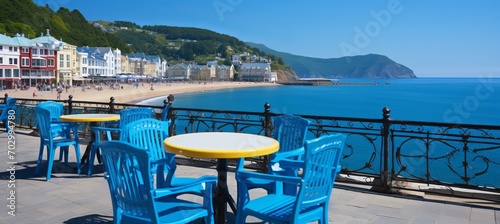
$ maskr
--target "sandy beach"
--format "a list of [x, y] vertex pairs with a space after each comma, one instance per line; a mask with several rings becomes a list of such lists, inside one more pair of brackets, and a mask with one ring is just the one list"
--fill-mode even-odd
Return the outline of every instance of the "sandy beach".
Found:
[[[123, 84], [123, 89], [113, 89], [109, 87], [105, 87], [101, 90], [93, 89], [86, 89], [82, 92], [82, 87], [71, 88], [67, 91], [63, 90], [60, 97], [63, 100], [68, 99], [69, 95], [72, 95], [74, 101], [86, 101], [109, 102], [111, 96], [115, 98], [115, 103], [133, 103], [154, 97], [165, 96], [165, 100], [169, 94], [177, 94], [191, 92], [209, 91], [214, 90], [230, 88], [239, 88], [259, 86], [266, 86], [279, 85], [272, 83], [236, 82], [221, 82], [195, 83], [181, 82], [179, 83], [156, 83], [152, 86], [150, 84], [146, 83], [137, 87], [131, 84]], [[51, 100], [57, 100], [57, 91], [35, 91], [36, 96], [32, 96], [35, 88], [31, 88], [28, 90], [5, 90], [0, 92], [0, 98], [3, 98], [5, 93], [7, 93], [9, 97], [26, 98], [33, 98]]]

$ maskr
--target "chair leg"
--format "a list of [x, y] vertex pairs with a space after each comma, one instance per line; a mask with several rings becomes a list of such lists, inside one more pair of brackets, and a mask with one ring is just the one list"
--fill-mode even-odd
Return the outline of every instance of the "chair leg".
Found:
[[43, 158], [43, 154], [44, 146], [41, 142], [39, 152], [37, 163], [37, 164], [35, 172], [35, 175], [38, 176], [40, 174], [41, 164]]
[[[323, 205], [323, 213], [322, 218], [323, 219], [319, 220], [319, 224], [327, 224], [328, 222], [328, 206], [324, 204]], [[327, 201], [326, 203], [328, 203]]]
[[65, 165], [68, 166], [68, 158], [69, 150], [69, 146], [63, 146], [65, 147], [60, 147], [60, 153], [63, 153], [64, 154], [64, 158], [63, 160]]
[[81, 172], [81, 160], [80, 151], [80, 147], [79, 143], [76, 143], [75, 146], [75, 150], [77, 165], [77, 174], [80, 174]]
[[163, 188], [167, 187], [165, 182], [164, 166], [166, 165], [162, 164], [159, 164], [161, 165], [157, 165], [156, 170], [156, 187], [159, 188]]
[[60, 151], [59, 157], [59, 161], [63, 161], [63, 158], [65, 158], [67, 162], [67, 160], [68, 150], [65, 150], [61, 148]]
[[88, 161], [88, 175], [92, 175], [92, 171], [96, 154], [97, 149], [98, 151], [97, 147], [100, 143], [100, 140], [96, 138], [94, 142], [93, 142], [91, 146], [91, 150]]
[[236, 223], [245, 223], [246, 218], [246, 214], [243, 214], [243, 211], [238, 211], [236, 215], [235, 222]]
[[53, 164], [55, 150], [49, 149], [47, 151], [47, 162], [48, 160], [47, 170], [46, 181], [49, 181], [51, 177], [51, 175]]

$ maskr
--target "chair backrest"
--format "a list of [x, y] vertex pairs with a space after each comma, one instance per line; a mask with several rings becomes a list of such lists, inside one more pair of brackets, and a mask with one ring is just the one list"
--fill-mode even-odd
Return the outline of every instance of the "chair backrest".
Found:
[[139, 147], [130, 144], [117, 141], [107, 141], [100, 145], [102, 152], [103, 163], [106, 171], [105, 177], [108, 183], [113, 205], [117, 206], [116, 211], [123, 216], [136, 217], [151, 220], [151, 223], [158, 223], [158, 216], [153, 203], [153, 197], [150, 191], [152, 188], [152, 180], [150, 171], [148, 151], [144, 150]]
[[170, 105], [171, 104], [167, 103], [163, 106], [165, 107], [163, 108], [160, 120], [165, 121], [167, 121], [168, 117], [168, 113]]
[[53, 120], [57, 121], [61, 120], [59, 118], [63, 113], [63, 104], [58, 102], [52, 101], [44, 101], [46, 102], [41, 102], [36, 106], [49, 110], [50, 112], [50, 118]]
[[166, 158], [167, 154], [164, 149], [164, 145], [163, 140], [168, 137], [169, 121], [160, 121], [156, 119], [150, 118], [145, 118], [143, 119], [137, 120], [129, 123], [122, 127], [120, 134], [120, 140], [126, 142], [133, 144], [149, 151], [149, 155], [153, 161]]
[[298, 197], [296, 207], [297, 211], [303, 210], [308, 207], [324, 203], [328, 203], [336, 175], [340, 172], [340, 161], [342, 156], [342, 152], [345, 144], [346, 135], [342, 134], [334, 134], [320, 137], [316, 139], [310, 140], [305, 143], [304, 167], [301, 186], [298, 193]]
[[35, 107], [34, 110], [35, 110], [38, 126], [38, 131], [42, 139], [48, 141], [52, 139], [50, 127], [52, 119], [51, 119], [50, 115], [50, 111], [44, 108], [40, 107]]
[[280, 146], [278, 153], [286, 152], [303, 147], [305, 140], [308, 128], [310, 121], [299, 116], [291, 115], [280, 115], [282, 116], [273, 117], [273, 123], [274, 127], [273, 132], [273, 137], [279, 142]]
[[9, 111], [10, 110], [14, 109], [17, 99], [18, 98], [7, 98], [6, 102], [5, 103], [5, 107], [1, 109], [3, 110], [0, 112], [2, 112], [0, 117], [6, 117], [8, 115]]
[[129, 109], [124, 109], [119, 112], [120, 114], [120, 119], [119, 124], [120, 122], [120, 127], [124, 127], [127, 124], [134, 121], [145, 118], [153, 118], [153, 109], [151, 108], [127, 108]]

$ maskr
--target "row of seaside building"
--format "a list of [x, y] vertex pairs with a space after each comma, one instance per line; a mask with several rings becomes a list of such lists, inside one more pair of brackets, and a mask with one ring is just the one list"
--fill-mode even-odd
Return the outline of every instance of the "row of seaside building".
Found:
[[[51, 36], [48, 29], [46, 34], [32, 39], [19, 34], [12, 37], [0, 34], [0, 88], [13, 88], [17, 86], [34, 86], [38, 84], [50, 84], [54, 80], [58, 83], [73, 85], [82, 83], [88, 80], [105, 79], [122, 79], [126, 78], [145, 79], [192, 80], [235, 80], [235, 65], [218, 65], [216, 60], [209, 62], [205, 65], [200, 65], [193, 63], [169, 65], [166, 60], [154, 55], [145, 55], [144, 53], [122, 54], [120, 50], [109, 47], [99, 47], [77, 46], [66, 43]], [[270, 63], [238, 63], [238, 79], [244, 81], [269, 82], [277, 82], [277, 74], [271, 71]]]

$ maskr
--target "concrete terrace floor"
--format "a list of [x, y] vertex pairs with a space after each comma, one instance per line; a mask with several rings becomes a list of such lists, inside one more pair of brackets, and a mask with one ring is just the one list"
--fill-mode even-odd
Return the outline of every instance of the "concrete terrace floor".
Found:
[[[0, 197], [2, 202], [0, 219], [0, 223], [51, 223], [112, 223], [113, 218], [111, 202], [107, 183], [103, 177], [102, 164], [94, 167], [94, 175], [90, 176], [76, 174], [74, 170], [55, 160], [51, 180], [47, 182], [44, 175], [38, 178], [34, 176], [39, 145], [39, 138], [23, 134], [16, 134], [15, 162], [17, 162], [15, 169], [15, 188], [9, 188], [9, 181], [10, 175], [7, 154], [7, 135], [4, 130], [0, 130], [0, 145], [2, 152], [0, 159]], [[426, 195], [422, 197], [383, 194], [370, 191], [364, 186], [343, 183], [337, 181], [330, 200], [329, 215], [329, 223], [349, 224], [378, 223], [405, 224], [409, 223], [422, 224], [432, 223], [447, 224], [481, 224], [500, 223], [500, 205], [495, 202], [472, 199], [434, 195]], [[186, 161], [180, 160], [176, 176], [199, 176], [209, 174], [216, 174], [215, 167], [200, 167], [185, 165]], [[229, 190], [232, 195], [236, 197], [236, 185], [233, 172], [229, 172], [228, 177]], [[9, 215], [10, 190], [15, 190], [15, 216]], [[70, 149], [70, 161], [75, 161], [74, 152]], [[85, 151], [86, 144], [81, 144], [81, 154]], [[229, 219], [228, 223], [233, 223], [232, 214], [228, 214]], [[256, 222], [256, 219], [247, 219], [247, 221]], [[74, 168], [74, 162], [69, 164]], [[43, 168], [41, 174], [46, 173]]]

